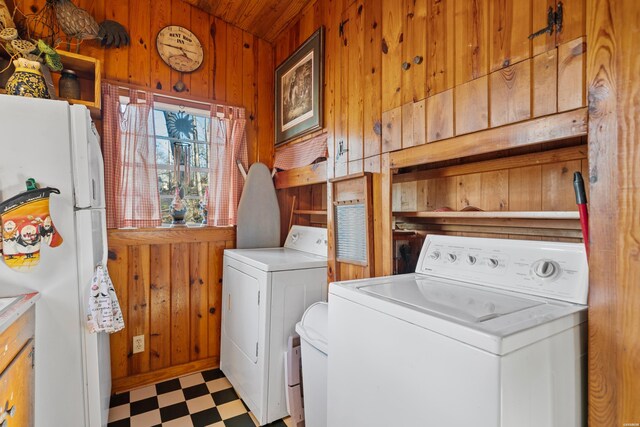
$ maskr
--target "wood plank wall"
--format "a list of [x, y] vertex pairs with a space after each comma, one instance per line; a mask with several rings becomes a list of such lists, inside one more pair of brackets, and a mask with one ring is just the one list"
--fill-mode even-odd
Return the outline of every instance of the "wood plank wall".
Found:
[[640, 252], [640, 167], [639, 133], [640, 127], [639, 95], [640, 91], [640, 54], [638, 46], [638, 33], [640, 25], [640, 2], [633, 0], [588, 0], [588, 33], [589, 129], [591, 252], [589, 263], [590, 275], [589, 321], [589, 425], [608, 427], [631, 425], [640, 423], [640, 316], [639, 256]]
[[[108, 267], [120, 302], [126, 325], [125, 329], [111, 336], [111, 367], [114, 393], [199, 370], [218, 366], [220, 353], [220, 337], [222, 268], [223, 250], [234, 247], [235, 235], [233, 228], [205, 228], [197, 229], [139, 230], [109, 230], [109, 258]], [[132, 340], [137, 335], [144, 335], [145, 351], [133, 355]]]
[[[565, 1], [565, 25], [561, 35], [543, 35], [530, 42], [528, 34], [546, 25], [547, 8], [555, 2], [536, 0], [494, 2], [486, 0], [313, 0], [299, 16], [274, 42], [275, 64], [282, 63], [318, 26], [325, 25], [325, 129], [328, 134], [329, 156], [327, 171], [329, 179], [364, 172], [380, 172], [384, 153], [403, 149], [584, 107], [586, 103], [585, 0]], [[383, 246], [390, 246], [391, 234], [375, 239], [378, 251], [373, 255], [379, 261]], [[374, 203], [382, 207], [385, 200], [374, 193]], [[383, 224], [380, 211], [376, 209], [375, 225]], [[331, 280], [335, 266], [330, 259], [329, 274]], [[384, 183], [374, 176], [374, 185]], [[330, 211], [327, 219], [330, 225], [332, 216]]]
[[[181, 0], [126, 0], [118, 1], [96, 0], [78, 0], [74, 3], [86, 9], [100, 22], [105, 19], [117, 20], [127, 28], [131, 37], [131, 46], [117, 49], [101, 49], [96, 41], [86, 41], [82, 43], [79, 53], [100, 59], [103, 63], [103, 78], [142, 86], [178, 96], [206, 98], [245, 107], [248, 120], [247, 131], [249, 159], [251, 163], [259, 161], [271, 166], [273, 162], [273, 83], [274, 69], [273, 48], [270, 43], [223, 21]], [[204, 48], [204, 61], [201, 67], [193, 73], [181, 75], [168, 67], [159, 56], [156, 49], [156, 35], [166, 25], [182, 25], [197, 35]], [[34, 13], [42, 9], [46, 0], [15, 0], [15, 4], [26, 13]], [[180, 78], [187, 85], [187, 92], [176, 93], [173, 87]], [[59, 47], [66, 48], [66, 43]]]

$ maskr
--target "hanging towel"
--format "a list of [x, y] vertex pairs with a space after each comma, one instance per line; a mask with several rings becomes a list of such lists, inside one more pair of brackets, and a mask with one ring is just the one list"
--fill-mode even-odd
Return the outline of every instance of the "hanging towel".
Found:
[[101, 332], [112, 333], [116, 332], [124, 328], [124, 321], [118, 300], [111, 280], [105, 266], [98, 264], [95, 269], [94, 277], [91, 282], [90, 296], [89, 298], [87, 319], [89, 331], [93, 333]]

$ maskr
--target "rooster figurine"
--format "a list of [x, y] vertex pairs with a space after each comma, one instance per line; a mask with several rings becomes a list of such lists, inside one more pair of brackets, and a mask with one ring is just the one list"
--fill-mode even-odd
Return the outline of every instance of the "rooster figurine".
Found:
[[57, 22], [63, 33], [69, 37], [81, 40], [94, 39], [100, 40], [102, 46], [107, 47], [115, 46], [113, 47], [127, 46], [130, 41], [129, 35], [126, 30], [120, 23], [110, 20], [106, 20], [99, 24], [96, 21], [88, 12], [72, 3], [71, 0], [46, 0], [48, 6], [54, 10]]

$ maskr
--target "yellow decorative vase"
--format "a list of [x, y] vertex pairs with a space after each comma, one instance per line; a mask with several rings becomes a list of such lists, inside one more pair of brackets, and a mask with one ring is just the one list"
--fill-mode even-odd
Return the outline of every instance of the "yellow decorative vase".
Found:
[[41, 65], [38, 61], [33, 61], [23, 58], [19, 58], [13, 62], [15, 67], [15, 71], [12, 76], [8, 79], [6, 86], [6, 93], [12, 95], [39, 98], [50, 99], [50, 95], [47, 88], [46, 82], [40, 69]]

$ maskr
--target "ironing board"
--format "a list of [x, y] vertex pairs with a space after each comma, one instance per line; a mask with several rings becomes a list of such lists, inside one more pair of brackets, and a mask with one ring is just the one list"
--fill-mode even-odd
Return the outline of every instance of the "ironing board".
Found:
[[272, 248], [280, 246], [280, 212], [276, 193], [271, 174], [267, 166], [261, 163], [254, 163], [250, 168], [244, 185], [238, 208], [236, 248], [240, 249], [249, 248]]

